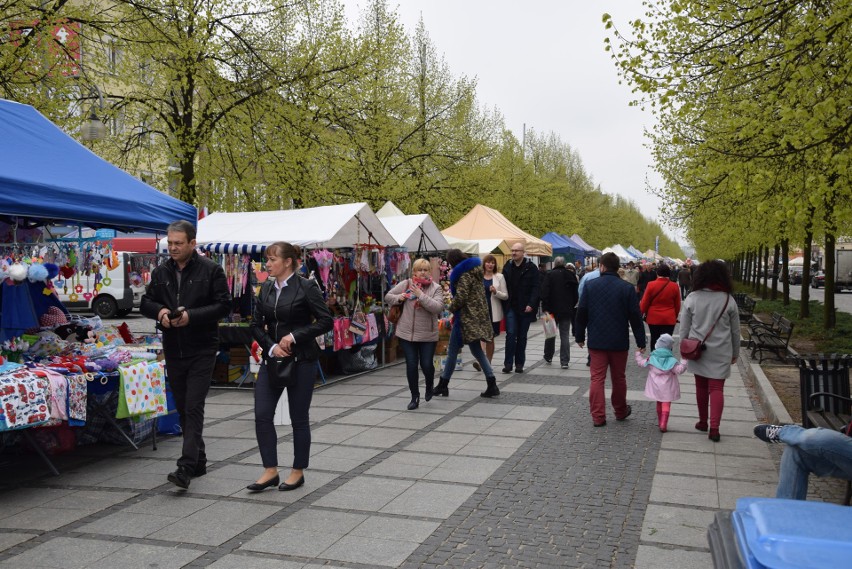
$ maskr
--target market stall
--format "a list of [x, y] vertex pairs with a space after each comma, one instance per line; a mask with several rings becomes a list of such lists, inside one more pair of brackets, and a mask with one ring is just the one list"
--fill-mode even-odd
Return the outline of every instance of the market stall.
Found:
[[[0, 329], [5, 330], [0, 367], [0, 429], [6, 445], [23, 437], [56, 473], [42, 448], [55, 442], [54, 448], [72, 447], [84, 434], [97, 440], [105, 424], [120, 428], [119, 436], [133, 444], [152, 431], [153, 418], [167, 413], [164, 368], [158, 357], [158, 337], [133, 338], [127, 330], [105, 328], [98, 319], [72, 318], [54, 299], [51, 280], [59, 274], [91, 270], [90, 258], [78, 254], [50, 258], [57, 251], [40, 228], [59, 223], [98, 228], [163, 231], [172, 220], [196, 218], [196, 209], [145, 184], [92, 153], [29, 106], [0, 99], [0, 218], [3, 241], [0, 245], [0, 295]], [[137, 393], [143, 384], [149, 396], [141, 399]], [[118, 424], [115, 418], [135, 419]]]
[[553, 256], [564, 256], [568, 261], [573, 262], [578, 260], [582, 262], [585, 256], [584, 250], [578, 245], [565, 236], [554, 232], [550, 232], [542, 236], [542, 240], [549, 242], [553, 248]]
[[[536, 257], [552, 255], [552, 245], [522, 230], [508, 220], [503, 214], [497, 210], [478, 204], [456, 223], [442, 231], [449, 242], [455, 239], [471, 240], [481, 242], [480, 254], [493, 251], [499, 249], [502, 257], [508, 257], [512, 243], [524, 242], [527, 255]], [[497, 240], [497, 247], [488, 248]]]

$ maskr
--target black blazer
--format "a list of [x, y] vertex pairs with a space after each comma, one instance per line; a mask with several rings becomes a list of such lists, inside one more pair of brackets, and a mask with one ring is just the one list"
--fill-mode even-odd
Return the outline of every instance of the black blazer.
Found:
[[315, 338], [333, 329], [333, 318], [315, 281], [309, 280], [294, 274], [277, 299], [273, 280], [269, 280], [262, 285], [256, 298], [251, 326], [252, 334], [254, 338], [262, 348], [264, 357], [268, 357], [270, 349], [286, 335], [292, 333], [295, 339], [293, 354], [299, 359], [313, 360], [318, 359], [320, 351]]

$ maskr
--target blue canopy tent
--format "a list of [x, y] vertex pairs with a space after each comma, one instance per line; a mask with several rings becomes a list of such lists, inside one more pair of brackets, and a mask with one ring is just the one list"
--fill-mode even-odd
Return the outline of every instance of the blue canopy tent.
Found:
[[629, 254], [633, 256], [635, 259], [640, 260], [644, 258], [644, 254], [638, 250], [632, 245], [630, 245], [626, 250]]
[[559, 256], [566, 257], [566, 260], [572, 261], [580, 260], [582, 261], [585, 255], [583, 249], [578, 246], [569, 239], [555, 232], [550, 232], [541, 237], [542, 240], [546, 241], [552, 245], [554, 257]]
[[97, 228], [103, 227], [126, 231], [140, 230], [164, 231], [170, 222], [181, 219], [195, 223], [197, 218], [196, 208], [157, 190], [97, 156], [65, 133], [32, 107], [6, 100], [0, 99], [0, 219], [24, 225], [76, 224]]

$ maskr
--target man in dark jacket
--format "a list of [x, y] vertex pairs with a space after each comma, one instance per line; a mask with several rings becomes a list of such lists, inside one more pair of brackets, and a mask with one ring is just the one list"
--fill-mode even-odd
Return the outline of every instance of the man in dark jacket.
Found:
[[645, 266], [638, 280], [637, 286], [638, 288], [639, 299], [641, 299], [649, 283], [657, 279], [656, 270], [656, 263], [653, 263], [649, 266]]
[[630, 415], [633, 409], [626, 403], [626, 365], [630, 343], [628, 327], [632, 328], [638, 349], [644, 352], [646, 343], [644, 324], [642, 320], [637, 296], [632, 286], [618, 276], [619, 258], [613, 253], [606, 253], [601, 258], [600, 278], [588, 282], [580, 299], [576, 318], [575, 339], [580, 347], [584, 347], [587, 328], [589, 335], [590, 370], [591, 380], [589, 400], [594, 426], [599, 427], [606, 425], [605, 385], [608, 367], [611, 375], [612, 387], [611, 401], [617, 420], [622, 421]]
[[524, 242], [518, 242], [511, 246], [512, 261], [505, 265], [502, 272], [506, 280], [509, 298], [507, 302], [506, 319], [506, 330], [505, 353], [503, 373], [511, 373], [514, 365], [514, 369], [518, 374], [523, 372], [528, 331], [531, 323], [535, 318], [539, 300], [539, 272], [537, 267], [530, 261], [524, 257], [525, 247]]
[[[554, 261], [554, 268], [548, 272], [542, 284], [541, 294], [543, 310], [554, 315], [559, 330], [560, 344], [560, 361], [562, 369], [568, 369], [570, 361], [570, 330], [574, 315], [575, 307], [578, 301], [578, 281], [572, 264], [566, 265], [564, 257], [557, 257]], [[544, 354], [545, 361], [550, 364], [555, 352], [556, 337], [545, 339]]]
[[191, 478], [206, 474], [206, 453], [202, 436], [205, 400], [210, 386], [218, 343], [218, 322], [230, 313], [231, 299], [225, 273], [217, 263], [198, 255], [196, 251], [196, 228], [191, 222], [181, 220], [168, 225], [167, 239], [170, 258], [152, 271], [151, 280], [141, 300], [140, 310], [145, 316], [155, 319], [163, 333], [163, 348], [166, 360], [167, 379], [172, 391], [183, 434], [182, 456], [177, 460], [177, 470], [168, 475], [168, 480], [180, 488], [188, 488]]

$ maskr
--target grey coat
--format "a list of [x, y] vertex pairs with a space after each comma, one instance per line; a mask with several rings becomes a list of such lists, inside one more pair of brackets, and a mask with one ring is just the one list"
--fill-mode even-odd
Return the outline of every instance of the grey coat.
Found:
[[724, 292], [702, 289], [689, 294], [683, 303], [679, 318], [679, 332], [680, 338], [692, 337], [698, 339], [704, 338], [721, 312], [725, 303], [726, 297], [729, 299], [727, 307], [710, 335], [705, 341], [707, 347], [700, 359], [688, 362], [688, 372], [713, 379], [726, 379], [730, 374], [733, 357], [739, 357], [740, 341], [741, 336], [738, 309], [734, 298]]

